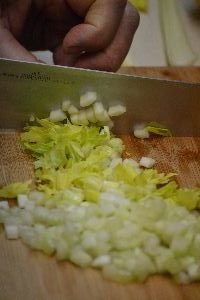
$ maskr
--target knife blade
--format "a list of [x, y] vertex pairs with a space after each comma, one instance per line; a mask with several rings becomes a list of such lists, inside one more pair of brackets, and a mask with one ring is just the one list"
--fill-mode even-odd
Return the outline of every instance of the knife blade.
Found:
[[200, 84], [193, 84], [176, 81], [172, 81], [120, 74], [58, 66], [47, 65], [38, 63], [32, 63], [15, 61], [6, 59], [0, 59], [0, 129], [20, 129], [28, 122], [31, 115], [33, 114], [40, 118], [47, 117], [49, 112], [53, 109], [60, 108], [63, 100], [66, 97], [70, 98], [74, 105], [79, 105], [80, 94], [88, 90], [92, 90], [97, 92], [99, 99], [107, 109], [109, 105], [122, 104], [126, 106], [127, 112], [123, 115], [115, 120], [115, 133], [131, 133], [133, 129], [134, 124], [143, 123], [154, 121], [160, 123], [170, 129], [175, 136], [200, 136], [200, 120], [199, 116], [200, 108]]

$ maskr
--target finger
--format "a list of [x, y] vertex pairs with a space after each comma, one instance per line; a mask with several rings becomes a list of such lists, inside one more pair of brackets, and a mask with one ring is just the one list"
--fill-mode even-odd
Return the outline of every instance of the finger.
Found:
[[1, 40], [0, 47], [0, 57], [6, 58], [9, 59], [20, 60], [34, 62], [38, 62], [37, 58], [32, 54], [25, 49], [14, 37], [9, 31], [9, 30], [4, 27], [1, 24], [0, 26], [0, 42]]
[[[90, 7], [85, 17], [84, 24], [80, 24], [74, 27], [69, 31], [64, 39], [62, 46], [62, 60], [59, 61], [59, 55], [55, 55], [55, 58], [59, 64], [68, 64], [68, 54], [69, 56], [70, 60], [73, 54], [76, 58], [82, 51], [92, 52], [101, 50], [108, 46], [111, 41], [115, 35], [124, 12], [125, 7], [127, 2], [126, 0], [96, 0]], [[66, 55], [66, 60], [63, 62], [64, 54]]]
[[96, 53], [90, 54], [85, 54], [81, 56], [78, 56], [71, 61], [71, 66], [82, 68], [95, 69], [109, 71], [116, 71], [120, 67], [128, 52], [132, 42], [135, 33], [139, 24], [139, 16], [136, 10], [129, 5], [127, 5], [122, 19], [118, 30], [114, 38], [109, 46], [105, 49]]

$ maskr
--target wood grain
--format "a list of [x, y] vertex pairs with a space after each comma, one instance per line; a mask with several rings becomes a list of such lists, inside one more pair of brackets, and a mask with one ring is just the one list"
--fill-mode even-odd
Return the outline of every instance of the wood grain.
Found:
[[122, 67], [119, 71], [119, 73], [135, 75], [140, 76], [147, 76], [153, 78], [160, 78], [170, 80], [180, 80], [182, 81], [196, 83], [200, 83], [200, 67], [156, 67], [158, 68], [153, 67], [149, 68], [143, 67]]
[[[179, 286], [166, 277], [156, 276], [151, 277], [143, 284], [132, 284], [122, 285], [104, 280], [98, 271], [81, 269], [69, 263], [62, 262], [62, 263], [57, 262], [54, 257], [48, 257], [40, 253], [30, 250], [19, 241], [7, 241], [4, 236], [3, 229], [0, 228], [0, 300], [94, 300], [169, 300], [200, 300], [200, 284], [196, 283], [184, 286]], [[126, 146], [126, 151], [125, 155], [133, 157], [137, 159], [145, 154], [156, 159], [156, 167], [159, 171], [166, 172], [172, 171], [178, 173], [176, 180], [180, 185], [189, 187], [200, 186], [200, 138], [166, 138], [150, 139], [146, 141], [138, 140], [130, 136], [121, 136]], [[25, 154], [18, 143], [18, 134], [11, 132], [0, 134], [0, 185], [14, 181], [27, 179], [33, 176], [32, 162], [29, 155]], [[184, 68], [179, 69], [169, 68], [127, 68], [119, 71], [131, 74], [158, 77], [166, 77], [172, 79], [194, 82], [200, 82], [200, 68]]]

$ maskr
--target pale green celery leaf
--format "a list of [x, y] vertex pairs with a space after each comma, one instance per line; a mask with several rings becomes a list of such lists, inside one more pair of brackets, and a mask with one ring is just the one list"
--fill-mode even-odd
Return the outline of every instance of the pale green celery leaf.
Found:
[[65, 190], [60, 191], [56, 191], [52, 198], [54, 202], [61, 205], [66, 203], [73, 204], [77, 204], [81, 203], [84, 199], [84, 195], [83, 190], [78, 188], [72, 187]]
[[30, 191], [30, 187], [31, 181], [29, 180], [30, 181], [22, 182], [17, 182], [10, 184], [7, 185], [0, 189], [0, 198], [15, 198], [20, 194], [26, 194]]
[[165, 185], [159, 188], [155, 191], [155, 195], [160, 196], [164, 198], [171, 198], [175, 196], [177, 192], [178, 188], [178, 187], [175, 181], [171, 181], [169, 182]]
[[113, 168], [111, 176], [112, 180], [117, 181], [121, 181], [129, 184], [133, 184], [134, 180], [137, 175], [137, 174], [133, 169], [133, 168], [127, 165], [119, 164]]
[[176, 193], [172, 198], [174, 202], [185, 207], [189, 210], [192, 210], [198, 207], [200, 203], [200, 188], [192, 189], [185, 188], [181, 189], [182, 188], [178, 189]]
[[60, 190], [68, 188], [73, 185], [79, 187], [80, 181], [85, 178], [95, 176], [101, 176], [104, 169], [105, 164], [104, 162], [105, 158], [107, 159], [106, 151], [101, 153], [101, 155], [98, 155], [99, 152], [97, 150], [96, 160], [94, 154], [86, 160], [84, 161], [76, 162], [69, 168], [52, 169], [38, 169], [35, 174], [37, 179], [40, 184], [39, 189], [45, 191], [47, 186], [54, 194], [56, 190]]
[[[21, 134], [21, 140], [24, 147], [32, 152], [32, 155], [36, 157], [35, 166], [36, 170], [35, 174], [38, 189], [61, 202], [71, 197], [80, 202], [84, 200], [92, 202], [97, 202], [101, 191], [118, 191], [125, 197], [134, 201], [138, 201], [142, 199], [159, 197], [167, 202], [176, 203], [185, 207], [190, 210], [197, 208], [200, 201], [200, 193], [198, 189], [178, 189], [176, 183], [170, 179], [177, 174], [171, 173], [166, 175], [153, 169], [148, 169], [142, 170], [139, 174], [131, 165], [120, 163], [113, 167], [109, 167], [113, 158], [121, 157], [124, 147], [122, 140], [118, 138], [113, 137], [108, 128], [102, 130], [96, 126], [81, 126], [73, 125], [69, 123], [65, 124], [53, 123], [46, 119], [38, 120], [38, 126], [26, 127], [27, 132]], [[152, 122], [146, 125], [149, 132], [165, 135], [170, 135], [168, 130], [159, 124]], [[9, 191], [6, 196], [10, 193], [12, 197], [25, 191], [16, 190], [13, 194]], [[73, 198], [73, 189], [79, 189]], [[66, 196], [59, 195], [63, 191]], [[80, 196], [80, 190], [82, 191]]]
[[145, 12], [147, 12], [148, 8], [148, 0], [129, 0], [130, 3], [134, 6], [140, 11]]
[[86, 189], [94, 189], [100, 191], [102, 187], [103, 183], [103, 179], [100, 175], [94, 174], [95, 175], [84, 176], [86, 177], [81, 177], [79, 181], [78, 180], [78, 184], [81, 188]]
[[43, 127], [47, 129], [55, 128], [56, 126], [56, 124], [52, 122], [47, 119], [37, 119], [38, 124], [42, 126], [40, 127]]
[[83, 198], [87, 201], [92, 202], [97, 202], [100, 192], [102, 188], [103, 183], [103, 179], [100, 175], [92, 174], [94, 175], [84, 176], [83, 176], [74, 182], [75, 186], [76, 186], [82, 189], [84, 193], [85, 197]]
[[155, 135], [168, 136], [172, 136], [172, 134], [169, 129], [166, 128], [162, 125], [156, 122], [150, 122], [146, 124], [144, 128], [146, 130], [150, 133], [157, 134]]
[[37, 121], [38, 125], [32, 126], [28, 126], [23, 129], [26, 131], [21, 134], [21, 140], [24, 141], [24, 140], [28, 142], [48, 142], [50, 139], [50, 134], [49, 136], [50, 131], [54, 126], [52, 122], [48, 121], [48, 119], [37, 119]]
[[[126, 192], [126, 185], [122, 183], [111, 181], [113, 180], [109, 180], [106, 178], [105, 179], [103, 182], [102, 191], [108, 191], [113, 190], [118, 192], [123, 191], [123, 194], [125, 190]], [[105, 176], [104, 174], [104, 177], [107, 177]], [[129, 185], [128, 186], [129, 188]]]
[[147, 183], [144, 185], [129, 185], [129, 188], [126, 188], [125, 192], [125, 197], [131, 200], [135, 201], [139, 201], [147, 197], [149, 198], [150, 197], [154, 195], [154, 191], [156, 190], [156, 185], [151, 183]]
[[169, 182], [171, 177], [172, 177], [177, 174], [173, 173], [166, 174], [162, 173], [158, 173], [158, 171], [154, 169], [145, 169], [145, 170], [136, 176], [134, 182], [136, 184], [145, 186], [146, 183], [152, 183], [158, 185], [160, 185], [165, 184]]
[[52, 168], [57, 168], [62, 165], [63, 166], [65, 165], [66, 161], [65, 145], [56, 145], [55, 147], [46, 153], [44, 153], [44, 156], [40, 156], [39, 159], [34, 162], [34, 165], [36, 169], [41, 168], [47, 169]]
[[107, 144], [108, 145], [116, 151], [117, 153], [122, 154], [123, 150], [124, 152], [125, 147], [121, 139], [119, 138], [114, 137], [110, 139]]
[[49, 142], [48, 144], [40, 142], [36, 143], [29, 142], [23, 141], [22, 140], [22, 145], [23, 145], [25, 149], [30, 150], [32, 153], [33, 157], [39, 157], [43, 154], [48, 153], [46, 152], [50, 151], [53, 146], [53, 142]]
[[[78, 126], [70, 124], [56, 124], [46, 119], [38, 120], [39, 126], [28, 127], [26, 128], [27, 132], [26, 132], [21, 135], [21, 141], [24, 147], [32, 152], [33, 156], [38, 158], [38, 161], [35, 162], [35, 168], [46, 168], [44, 169], [64, 167], [68, 165], [69, 160], [71, 165], [75, 162], [80, 161], [86, 158], [96, 147], [100, 146], [105, 145], [109, 142], [110, 138], [110, 133], [106, 131], [100, 134], [99, 133], [100, 128], [93, 126], [89, 127], [85, 126]], [[120, 148], [119, 143], [115, 141], [111, 147], [116, 148], [116, 147]]]
[[89, 202], [97, 202], [99, 198], [100, 193], [99, 190], [91, 189], [83, 189], [84, 193], [84, 199]]
[[48, 130], [45, 128], [38, 126], [29, 126], [31, 127], [26, 127], [24, 130], [26, 131], [21, 134], [21, 140], [23, 144], [23, 142], [38, 143], [47, 143], [49, 140], [49, 130]]
[[82, 146], [81, 148], [80, 143], [76, 142], [71, 141], [73, 142], [68, 142], [66, 145], [66, 151], [67, 157], [70, 157], [74, 160], [72, 161], [77, 161], [81, 160], [85, 158], [85, 155], [83, 151], [82, 150]]
[[72, 171], [70, 172], [71, 169], [68, 170], [62, 169], [57, 170], [53, 169], [49, 169], [43, 170], [38, 169], [35, 174], [39, 187], [38, 185], [39, 190], [50, 193], [51, 194], [55, 193], [58, 190], [63, 190], [68, 188], [72, 186], [72, 182], [79, 176], [79, 173], [76, 174], [76, 173]]

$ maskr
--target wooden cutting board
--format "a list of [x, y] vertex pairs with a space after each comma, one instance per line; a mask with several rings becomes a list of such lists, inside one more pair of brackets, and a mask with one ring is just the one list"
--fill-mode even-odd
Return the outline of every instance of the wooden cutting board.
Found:
[[[94, 300], [169, 300], [173, 299], [178, 300], [200, 300], [200, 283], [196, 283], [188, 285], [182, 286], [177, 285], [167, 277], [155, 276], [151, 277], [143, 284], [132, 284], [122, 285], [104, 280], [99, 272], [92, 270], [83, 270], [69, 263], [62, 262], [58, 262], [52, 257], [48, 257], [40, 253], [32, 251], [19, 241], [7, 241], [4, 236], [2, 227], [0, 230], [0, 300]], [[156, 159], [156, 167], [161, 171], [167, 172], [170, 171], [178, 173], [176, 180], [182, 186], [187, 186], [191, 187], [200, 185], [200, 138], [163, 138], [151, 139], [146, 141], [138, 140], [130, 136], [122, 136], [125, 144], [128, 155], [137, 159], [144, 155], [150, 156]], [[33, 170], [29, 156], [23, 152], [18, 143], [18, 134], [11, 132], [0, 134], [0, 185], [19, 180], [23, 180], [31, 177]], [[200, 82], [200, 68], [123, 68], [120, 72], [149, 76], [176, 79], [193, 82]]]

